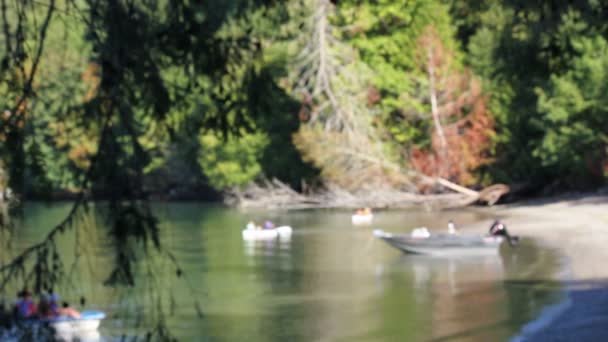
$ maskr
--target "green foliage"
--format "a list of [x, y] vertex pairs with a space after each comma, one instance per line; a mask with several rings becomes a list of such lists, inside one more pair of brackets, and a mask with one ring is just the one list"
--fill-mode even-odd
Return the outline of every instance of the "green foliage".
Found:
[[[448, 7], [437, 1], [407, 1], [381, 1], [375, 2], [345, 1], [340, 3], [341, 14], [340, 23], [344, 28], [344, 34], [359, 51], [363, 61], [373, 68], [374, 75], [371, 82], [374, 90], [378, 92], [379, 100], [375, 107], [380, 117], [376, 124], [380, 126], [388, 133], [390, 143], [388, 147], [397, 155], [405, 155], [407, 147], [412, 145], [425, 146], [430, 145], [430, 104], [426, 100], [425, 71], [421, 66], [421, 55], [419, 40], [425, 29], [430, 26], [435, 28], [447, 50], [457, 50], [458, 44], [453, 38], [454, 32], [448, 12]], [[456, 66], [460, 63], [458, 53], [455, 57]]]
[[[150, 2], [136, 1], [127, 6], [122, 0], [91, 7], [89, 1], [67, 2], [58, 0], [55, 20], [51, 21], [38, 73], [34, 81], [35, 99], [30, 106], [22, 144], [27, 168], [26, 187], [29, 194], [44, 196], [59, 190], [78, 190], [96, 152], [105, 116], [113, 115], [110, 134], [117, 143], [113, 145], [140, 170], [142, 175], [175, 174], [163, 171], [173, 168], [175, 149], [194, 151], [201, 150], [196, 138], [200, 130], [237, 137], [253, 129], [258, 123], [272, 129], [274, 152], [271, 158], [264, 157], [267, 153], [258, 156], [266, 159], [265, 167], [270, 175], [285, 176], [291, 183], [300, 183], [298, 168], [309, 170], [287, 145], [286, 158], [277, 158], [277, 146], [284, 147], [298, 123], [292, 99], [276, 90], [274, 76], [261, 69], [282, 71], [286, 65], [265, 60], [261, 47], [277, 34], [276, 28], [284, 18], [283, 6], [263, 1], [214, 1], [199, 5], [169, 1]], [[20, 94], [21, 77], [18, 71], [6, 74], [0, 89], [6, 102], [3, 108], [10, 108], [12, 100]], [[39, 37], [36, 30], [48, 7], [34, 6], [35, 11], [25, 16], [29, 46], [37, 47]], [[8, 161], [14, 147], [4, 144], [3, 157]], [[177, 176], [166, 184], [180, 185], [181, 177]], [[292, 164], [296, 168], [274, 167], [278, 164]], [[19, 11], [25, 8], [8, 6], [7, 11]], [[275, 96], [270, 97], [263, 90], [273, 91]], [[276, 102], [290, 103], [286, 106], [276, 106]]]
[[608, 31], [602, 16], [602, 5], [596, 1], [555, 2], [550, 5], [516, 0], [501, 2], [486, 0], [473, 7], [468, 2], [454, 0], [451, 6], [459, 32], [467, 32], [462, 37], [468, 44], [467, 60], [484, 79], [484, 84], [490, 91], [490, 108], [496, 119], [498, 130], [496, 138], [495, 162], [486, 169], [495, 180], [506, 182], [521, 182], [538, 188], [555, 183], [572, 186], [581, 186], [596, 183], [601, 179], [601, 157], [604, 153], [602, 139], [604, 132], [598, 118], [603, 112], [602, 106], [589, 104], [604, 87], [595, 78], [583, 81], [580, 75], [591, 70], [599, 72], [595, 76], [601, 78], [603, 74], [599, 65], [594, 66], [584, 61], [594, 55], [582, 45], [592, 44], [581, 39], [594, 36], [595, 55], [603, 53], [596, 37], [604, 37]]
[[606, 160], [606, 150], [607, 136], [604, 128], [608, 127], [608, 101], [605, 96], [608, 82], [608, 44], [603, 37], [596, 36], [588, 38], [581, 37], [571, 42], [578, 56], [571, 61], [571, 66], [565, 74], [558, 76], [552, 76], [546, 90], [538, 89], [539, 98], [538, 105], [539, 112], [544, 114], [545, 134], [540, 144], [534, 151], [534, 155], [541, 160], [542, 165], [552, 170], [553, 174], [576, 184], [583, 184], [590, 181], [587, 177], [591, 175], [594, 181], [601, 181]]
[[[0, 119], [0, 154], [10, 174], [21, 173], [26, 177], [9, 177], [14, 184], [24, 184], [27, 194], [41, 195], [64, 190], [78, 190], [97, 151], [105, 120], [110, 116], [108, 133], [121, 157], [113, 160], [147, 179], [152, 189], [188, 184], [209, 182], [219, 189], [242, 184], [260, 174], [280, 179], [294, 186], [318, 176], [318, 171], [304, 162], [290, 140], [301, 124], [297, 115], [303, 99], [286, 86], [292, 63], [301, 47], [301, 34], [309, 14], [305, 7], [319, 3], [305, 0], [278, 1], [209, 1], [202, 3], [174, 1], [55, 1], [38, 66], [33, 71], [48, 7], [31, 0], [6, 4], [7, 29], [1, 33], [6, 38], [0, 46], [0, 107], [11, 110], [25, 93], [24, 116]], [[342, 82], [338, 88], [353, 94], [367, 94], [367, 105], [375, 128], [382, 132], [377, 138], [392, 158], [406, 168], [413, 149], [430, 149], [432, 129], [425, 71], [421, 64], [420, 35], [431, 25], [452, 55], [453, 69], [459, 72], [469, 67], [478, 76], [497, 130], [492, 147], [493, 162], [482, 167], [483, 177], [492, 181], [532, 183], [541, 186], [558, 181], [574, 186], [601, 181], [605, 150], [605, 106], [601, 95], [605, 88], [604, 41], [608, 35], [603, 3], [590, 0], [546, 4], [516, 0], [456, 0], [339, 1], [330, 20], [334, 38], [346, 44], [337, 54], [341, 61], [366, 66], [363, 82]], [[235, 177], [221, 178], [216, 170], [237, 165]], [[227, 164], [215, 166], [204, 156], [211, 151]], [[26, 87], [31, 72], [36, 71], [30, 90]], [[155, 183], [161, 173], [171, 178]], [[176, 170], [188, 170], [183, 178]], [[219, 143], [227, 139], [226, 150]], [[190, 164], [178, 161], [190, 157]]]
[[244, 133], [239, 136], [230, 136], [227, 141], [223, 141], [221, 135], [210, 133], [200, 135], [199, 140], [202, 147], [198, 157], [198, 161], [205, 174], [208, 178], [211, 185], [218, 189], [227, 189], [233, 187], [243, 186], [252, 181], [258, 176], [263, 169], [258, 160], [262, 157], [263, 149], [268, 145], [268, 137], [263, 133]]

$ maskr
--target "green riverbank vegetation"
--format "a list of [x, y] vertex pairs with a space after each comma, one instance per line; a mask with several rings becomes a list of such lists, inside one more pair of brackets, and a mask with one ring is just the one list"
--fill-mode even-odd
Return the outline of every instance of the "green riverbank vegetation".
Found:
[[[604, 183], [606, 163], [606, 122], [602, 97], [607, 68], [605, 6], [593, 1], [530, 3], [518, 1], [350, 1], [309, 0], [279, 1], [208, 1], [202, 6], [185, 1], [134, 1], [44, 0], [3, 4], [2, 9], [2, 114], [1, 154], [13, 191], [29, 198], [65, 197], [89, 187], [98, 197], [114, 196], [116, 180], [135, 182], [141, 191], [167, 198], [215, 198], [223, 192], [243, 191], [256, 182], [275, 179], [298, 192], [333, 188], [350, 193], [379, 188], [417, 194], [440, 193], [450, 189], [431, 180], [438, 178], [477, 190], [498, 182], [533, 191], [589, 188]], [[93, 172], [93, 164], [109, 163], [101, 175]]]

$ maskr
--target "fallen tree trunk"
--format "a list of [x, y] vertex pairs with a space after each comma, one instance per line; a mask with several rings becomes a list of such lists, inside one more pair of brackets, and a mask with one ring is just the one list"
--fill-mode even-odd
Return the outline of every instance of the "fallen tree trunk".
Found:
[[334, 185], [329, 185], [310, 194], [299, 193], [278, 180], [266, 181], [261, 184], [252, 184], [244, 190], [233, 190], [227, 194], [226, 201], [229, 205], [245, 208], [261, 207], [266, 208], [300, 209], [313, 208], [359, 208], [363, 207], [382, 208], [402, 208], [423, 205], [439, 208], [449, 208], [466, 206], [481, 200], [492, 206], [504, 193], [508, 192], [508, 187], [502, 184], [491, 186], [479, 192], [461, 186], [439, 177], [435, 182], [455, 192], [436, 194], [420, 194], [398, 190], [388, 187], [371, 187], [353, 192], [348, 191]]
[[449, 181], [443, 178], [437, 178], [436, 181], [438, 183], [445, 187], [457, 192], [468, 196], [473, 197], [479, 198], [479, 192], [461, 186], [455, 183]]

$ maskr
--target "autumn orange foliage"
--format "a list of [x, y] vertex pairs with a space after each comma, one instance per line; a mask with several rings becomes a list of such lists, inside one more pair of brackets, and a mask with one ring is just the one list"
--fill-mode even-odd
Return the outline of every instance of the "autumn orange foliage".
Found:
[[[465, 185], [473, 185], [479, 181], [474, 174], [477, 169], [489, 161], [491, 144], [491, 137], [494, 133], [494, 123], [487, 108], [487, 97], [483, 94], [480, 82], [468, 70], [460, 71], [452, 67], [452, 52], [445, 48], [435, 30], [431, 27], [426, 30], [419, 40], [420, 51], [429, 53], [420, 54], [420, 65], [433, 79], [429, 87], [429, 93], [435, 96], [436, 106], [442, 132], [434, 129], [431, 134], [431, 149], [413, 148], [410, 155], [410, 162], [414, 169], [428, 176], [445, 178], [457, 183]], [[445, 143], [445, 149], [442, 141], [441, 132]]]

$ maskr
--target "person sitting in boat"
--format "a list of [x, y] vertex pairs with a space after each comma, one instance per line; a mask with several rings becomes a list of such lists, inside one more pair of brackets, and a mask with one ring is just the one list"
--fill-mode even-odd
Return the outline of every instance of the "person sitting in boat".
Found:
[[253, 221], [249, 221], [247, 225], [246, 224], [246, 229], [249, 230], [255, 230], [256, 228], [256, 226], [254, 222]]
[[495, 220], [491, 226], [489, 230], [489, 234], [493, 236], [501, 236], [505, 237], [509, 244], [509, 245], [514, 246], [518, 244], [519, 242], [519, 237], [515, 236], [511, 236], [508, 231], [505, 224], [504, 224], [499, 220]]
[[275, 228], [275, 224], [269, 220], [265, 221], [264, 225], [264, 229], [273, 229]]
[[52, 293], [48, 295], [48, 298], [49, 308], [51, 315], [56, 316], [60, 315], [59, 314], [59, 310], [60, 308], [58, 303], [59, 297], [58, 295]]
[[357, 209], [355, 213], [355, 215], [360, 216], [367, 216], [372, 215], [371, 209], [368, 207], [365, 208]]
[[37, 317], [45, 319], [53, 318], [59, 316], [59, 306], [57, 302], [58, 296], [54, 294], [49, 294], [47, 295], [41, 295], [37, 307]]
[[449, 220], [448, 223], [448, 230], [449, 234], [458, 234], [457, 228], [456, 227], [452, 220]]
[[71, 307], [67, 302], [63, 302], [63, 304], [61, 308], [59, 308], [59, 316], [64, 316], [72, 318], [80, 318], [80, 316], [81, 316], [79, 311]]
[[21, 319], [25, 319], [34, 317], [37, 313], [37, 308], [35, 304], [32, 299], [32, 295], [26, 288], [24, 290], [18, 293], [18, 299], [15, 305], [15, 312], [17, 317]]
[[47, 319], [51, 318], [56, 317], [56, 313], [53, 312], [51, 308], [50, 299], [48, 295], [41, 295], [40, 299], [38, 303], [37, 311], [38, 313], [38, 317], [43, 319]]

